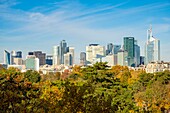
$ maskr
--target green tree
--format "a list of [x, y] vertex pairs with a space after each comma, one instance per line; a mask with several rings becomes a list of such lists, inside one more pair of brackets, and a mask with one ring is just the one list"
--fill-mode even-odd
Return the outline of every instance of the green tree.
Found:
[[35, 83], [40, 82], [41, 77], [39, 73], [37, 71], [29, 70], [25, 72], [24, 77], [25, 79], [33, 83]]

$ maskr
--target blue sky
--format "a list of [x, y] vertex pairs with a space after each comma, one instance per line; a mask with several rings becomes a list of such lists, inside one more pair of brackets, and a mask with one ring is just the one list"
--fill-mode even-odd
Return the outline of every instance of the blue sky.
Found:
[[123, 36], [134, 36], [141, 48], [141, 54], [144, 55], [144, 44], [147, 38], [146, 35], [146, 31], [152, 23], [154, 37], [160, 39], [161, 43], [161, 59], [166, 61], [170, 61], [170, 1], [168, 0], [101, 0], [0, 0], [0, 62], [3, 62], [3, 50], [6, 49], [9, 51], [15, 50], [19, 50], [23, 51], [25, 57], [28, 51], [41, 50], [48, 54], [52, 54], [52, 47], [59, 44], [62, 39], [66, 40], [69, 46], [74, 46], [76, 54], [76, 60], [78, 63], [79, 55], [79, 51], [85, 51], [85, 46], [91, 43], [98, 43], [104, 45], [111, 42], [114, 44], [123, 44]]

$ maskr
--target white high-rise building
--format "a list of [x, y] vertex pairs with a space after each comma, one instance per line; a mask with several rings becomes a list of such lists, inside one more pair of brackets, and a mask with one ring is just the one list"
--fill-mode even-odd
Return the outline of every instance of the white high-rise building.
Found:
[[53, 65], [60, 65], [60, 47], [58, 46], [53, 46]]
[[147, 30], [147, 41], [145, 45], [145, 63], [146, 65], [151, 62], [155, 62], [160, 61], [160, 40], [159, 40], [154, 37], [153, 38], [152, 32], [152, 28], [151, 26], [149, 30]]
[[71, 66], [72, 64], [72, 53], [68, 52], [65, 54], [64, 55], [64, 66]]
[[105, 47], [103, 46], [98, 45], [100, 44], [91, 44], [88, 46], [86, 46], [86, 59], [88, 64], [93, 64], [93, 61], [97, 58], [103, 58], [101, 57], [105, 56]]
[[118, 55], [117, 56], [118, 60], [117, 64], [123, 66], [128, 66], [128, 52], [124, 50], [122, 50], [122, 49], [118, 51]]
[[28, 55], [26, 58], [25, 62], [26, 68], [26, 70], [32, 70], [39, 71], [39, 58], [35, 58], [37, 57], [34, 55]]

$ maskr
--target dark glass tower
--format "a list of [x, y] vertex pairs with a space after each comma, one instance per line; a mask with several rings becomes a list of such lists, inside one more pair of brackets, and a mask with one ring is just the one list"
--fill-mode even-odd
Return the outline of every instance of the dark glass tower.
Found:
[[134, 37], [124, 37], [124, 50], [128, 52], [128, 66], [134, 66], [134, 60], [135, 54], [135, 50]]
[[135, 55], [134, 49], [135, 51], [134, 46], [134, 37], [124, 37], [124, 50], [128, 51], [128, 57], [133, 58]]

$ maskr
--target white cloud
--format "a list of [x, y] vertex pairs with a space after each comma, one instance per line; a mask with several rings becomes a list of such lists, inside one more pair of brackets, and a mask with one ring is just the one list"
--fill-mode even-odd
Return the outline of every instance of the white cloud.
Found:
[[[86, 44], [91, 43], [98, 42], [102, 44], [107, 44], [105, 43], [112, 42], [118, 44], [122, 44], [123, 36], [135, 36], [135, 38], [139, 40], [139, 44], [143, 47], [146, 37], [146, 32], [147, 26], [142, 24], [147, 24], [146, 20], [142, 23], [131, 25], [126, 25], [117, 27], [113, 26], [108, 28], [104, 28], [90, 27], [88, 26], [95, 26], [98, 22], [109, 23], [109, 21], [114, 21], [114, 19], [119, 20], [119, 18], [123, 18], [129, 15], [136, 14], [141, 12], [145, 12], [149, 10], [158, 10], [166, 6], [170, 6], [170, 4], [166, 3], [162, 4], [157, 4], [157, 3], [125, 9], [118, 8], [128, 2], [124, 2], [119, 4], [113, 5], [108, 5], [91, 8], [90, 9], [78, 3], [72, 3], [64, 1], [65, 2], [59, 2], [55, 3], [50, 7], [36, 7], [31, 10], [27, 11], [21, 11], [23, 10], [9, 8], [10, 4], [8, 4], [9, 6], [0, 11], [0, 17], [8, 21], [12, 21], [16, 25], [15, 29], [9, 28], [5, 31], [2, 29], [4, 33], [0, 36], [0, 40], [3, 40], [3, 42], [7, 42], [14, 45], [12, 46], [18, 46], [16, 45], [22, 42], [18, 41], [24, 41], [21, 43], [27, 44], [25, 43], [32, 44], [28, 47], [35, 46], [41, 48], [45, 50], [50, 50], [55, 43], [59, 42], [62, 38], [70, 41], [74, 45], [83, 46], [78, 48], [82, 51]], [[154, 29], [155, 34], [160, 34], [165, 32], [169, 32], [170, 25], [164, 24], [155, 24], [153, 29]], [[76, 44], [81, 41], [85, 44]], [[46, 43], [48, 47], [43, 47]], [[19, 26], [16, 24], [22, 24]], [[1, 33], [1, 27], [0, 30]], [[50, 46], [51, 43], [51, 48]], [[28, 48], [23, 48], [26, 49]]]

